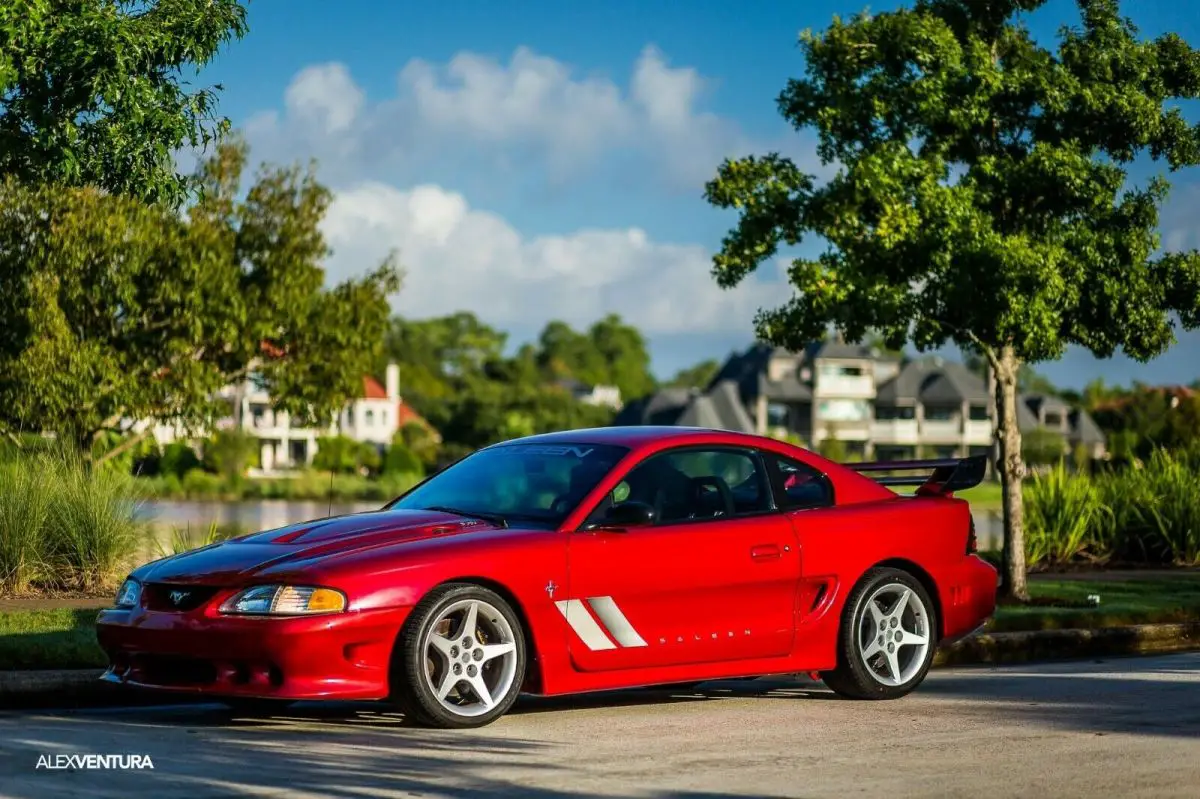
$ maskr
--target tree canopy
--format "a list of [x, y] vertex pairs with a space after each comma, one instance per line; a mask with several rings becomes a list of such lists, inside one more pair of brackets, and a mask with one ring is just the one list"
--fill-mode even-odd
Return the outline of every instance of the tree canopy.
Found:
[[242, 199], [238, 199], [248, 154], [244, 146], [229, 140], [199, 167], [197, 179], [206, 186], [205, 196], [184, 214], [92, 188], [31, 187], [11, 178], [0, 184], [0, 333], [0, 429], [53, 432], [86, 447], [103, 431], [126, 429], [130, 421], [159, 420], [202, 425], [218, 410], [213, 394], [231, 382], [251, 376], [269, 390], [277, 407], [304, 419], [325, 417], [361, 391], [361, 378], [376, 362], [389, 319], [388, 295], [399, 288], [399, 272], [390, 258], [367, 276], [326, 288], [322, 264], [329, 251], [318, 227], [331, 197], [311, 170], [265, 166]]
[[586, 383], [623, 384], [635, 391], [653, 379], [648, 370], [649, 357], [640, 333], [614, 316], [600, 320], [584, 333], [558, 320], [547, 323], [537, 341], [522, 346], [511, 356], [505, 354], [509, 336], [480, 321], [473, 313], [461, 312], [444, 317], [418, 320], [395, 318], [385, 346], [385, 358], [400, 365], [401, 392], [406, 402], [425, 417], [444, 439], [447, 458], [481, 446], [522, 435], [607, 424], [613, 419], [614, 409], [579, 402], [563, 382], [572, 379]]
[[789, 81], [777, 101], [780, 112], [796, 129], [815, 128], [820, 159], [837, 170], [824, 184], [778, 153], [725, 161], [705, 191], [712, 205], [739, 210], [739, 220], [714, 259], [714, 276], [720, 286], [735, 286], [766, 260], [813, 235], [826, 245], [818, 256], [792, 258], [787, 274], [796, 294], [779, 307], [761, 311], [755, 321], [759, 336], [796, 349], [834, 325], [853, 341], [874, 327], [895, 348], [907, 340], [923, 351], [953, 342], [986, 358], [996, 376], [1006, 525], [1006, 593], [1025, 596], [1020, 484], [1023, 470], [1016, 419], [1016, 385], [1020, 364], [1058, 358], [1072, 344], [1104, 357], [1120, 350], [1140, 360], [1158, 355], [1173, 342], [1175, 325], [1200, 326], [1200, 255], [1194, 252], [1159, 252], [1159, 209], [1169, 185], [1160, 173], [1139, 186], [1129, 182], [1128, 168], [1138, 158], [1165, 162], [1170, 171], [1200, 163], [1200, 131], [1186, 120], [1176, 101], [1200, 98], [1200, 55], [1175, 33], [1143, 42], [1114, 0], [1079, 0], [1080, 24], [1061, 29], [1054, 49], [1036, 42], [1020, 16], [1044, 5], [1044, 0], [918, 0], [908, 9], [835, 20], [824, 32], [801, 35], [806, 75]]
[[32, 183], [103, 187], [107, 192], [178, 205], [192, 186], [187, 176], [178, 174], [174, 158], [180, 148], [205, 146], [228, 129], [228, 121], [214, 114], [218, 86], [190, 91], [186, 82], [192, 72], [209, 63], [224, 43], [242, 36], [247, 30], [245, 10], [237, 0], [77, 0], [69, 3], [38, 0], [7, 0], [0, 5], [0, 173]]

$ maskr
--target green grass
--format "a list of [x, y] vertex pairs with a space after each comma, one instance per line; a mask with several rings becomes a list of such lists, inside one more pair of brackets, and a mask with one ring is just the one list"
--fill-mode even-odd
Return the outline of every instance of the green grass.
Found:
[[[1033, 603], [1025, 606], [1001, 605], [990, 629], [998, 631], [1107, 627], [1135, 624], [1200, 621], [1200, 575], [1180, 575], [1148, 579], [1112, 580], [1067, 580], [1039, 579], [1028, 582]], [[1088, 607], [1088, 595], [1099, 595], [1099, 606]], [[1050, 606], [1051, 601], [1060, 606]]]
[[988, 508], [1000, 508], [1002, 503], [1001, 483], [988, 480], [972, 488], [957, 493], [954, 495], [968, 501], [973, 508], [981, 509]]
[[21, 610], [0, 612], [0, 669], [14, 670], [104, 668], [107, 661], [96, 639], [95, 626], [97, 609], [85, 609], [61, 608], [48, 610]]

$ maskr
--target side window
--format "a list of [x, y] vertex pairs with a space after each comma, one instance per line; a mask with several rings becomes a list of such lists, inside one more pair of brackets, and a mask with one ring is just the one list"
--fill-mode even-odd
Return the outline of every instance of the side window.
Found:
[[755, 454], [747, 450], [690, 448], [656, 455], [634, 468], [599, 505], [589, 518], [589, 522], [598, 521], [612, 504], [629, 501], [643, 502], [655, 508], [659, 525], [733, 517], [764, 512], [772, 509], [771, 495], [762, 460]]
[[834, 504], [833, 489], [831, 481], [822, 473], [816, 469], [803, 463], [772, 454], [768, 459], [772, 470], [772, 481], [777, 487], [781, 509], [786, 510], [795, 510], [826, 507]]

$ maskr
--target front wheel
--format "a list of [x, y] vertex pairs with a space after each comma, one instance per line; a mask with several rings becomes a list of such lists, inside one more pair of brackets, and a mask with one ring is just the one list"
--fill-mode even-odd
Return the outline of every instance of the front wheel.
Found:
[[892, 568], [877, 567], [867, 572], [851, 592], [843, 612], [839, 633], [837, 669], [821, 673], [822, 680], [837, 694], [854, 699], [894, 699], [908, 694], [923, 681], [932, 663], [936, 647], [937, 620], [933, 603], [921, 583], [906, 571]]
[[519, 617], [504, 599], [491, 590], [472, 584], [446, 584], [429, 593], [414, 609], [399, 637], [392, 667], [392, 697], [409, 720], [423, 726], [446, 728], [469, 728], [485, 726], [507, 712], [518, 697], [525, 676], [526, 658], [524, 638]]

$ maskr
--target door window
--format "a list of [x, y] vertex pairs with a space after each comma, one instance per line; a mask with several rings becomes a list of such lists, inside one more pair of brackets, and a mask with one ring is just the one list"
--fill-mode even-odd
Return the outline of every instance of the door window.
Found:
[[758, 455], [747, 450], [687, 448], [654, 455], [630, 471], [589, 517], [588, 524], [597, 522], [614, 503], [633, 501], [645, 503], [655, 508], [657, 525], [730, 518], [771, 511], [773, 507], [765, 470]]
[[834, 505], [833, 487], [831, 481], [822, 473], [813, 467], [795, 460], [772, 454], [769, 458], [773, 481], [777, 487], [780, 507], [785, 510], [795, 510], [826, 507]]

